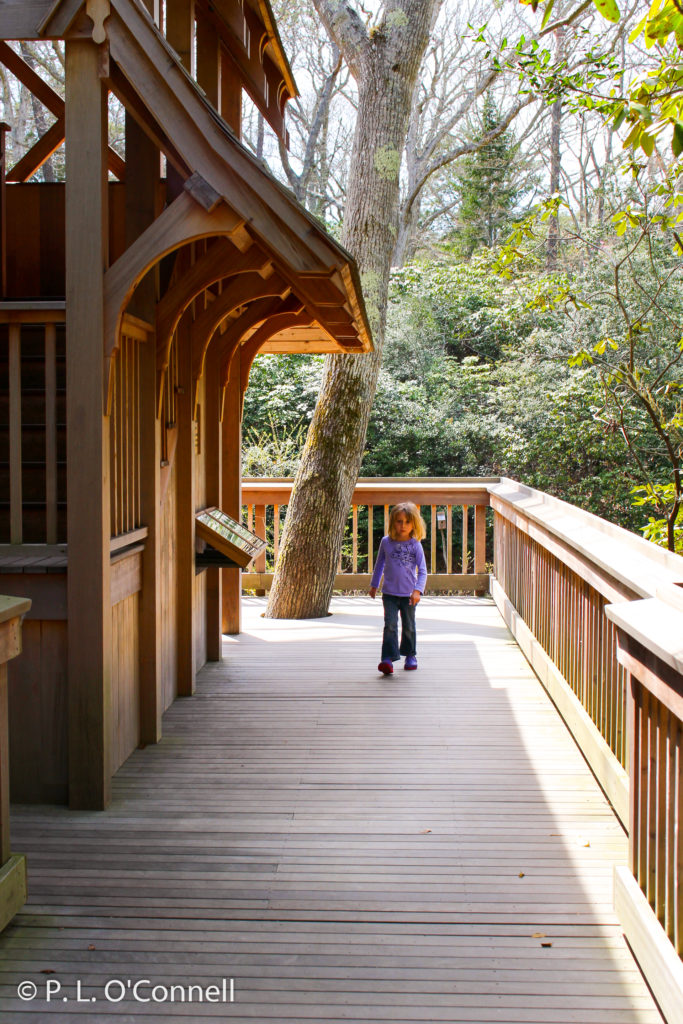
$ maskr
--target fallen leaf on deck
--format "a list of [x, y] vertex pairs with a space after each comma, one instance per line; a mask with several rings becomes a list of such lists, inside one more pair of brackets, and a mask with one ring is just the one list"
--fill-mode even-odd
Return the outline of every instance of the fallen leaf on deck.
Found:
[[552, 942], [542, 942], [541, 945], [544, 948], [548, 948], [552, 947]]
[[545, 933], [535, 932], [537, 933], [533, 933], [532, 937], [535, 938], [544, 938], [546, 937], [546, 933]]
[[523, 872], [519, 872], [518, 877], [522, 878], [525, 877], [525, 873]]
[[430, 833], [433, 831], [430, 829], [423, 829], [420, 834], [425, 834]]

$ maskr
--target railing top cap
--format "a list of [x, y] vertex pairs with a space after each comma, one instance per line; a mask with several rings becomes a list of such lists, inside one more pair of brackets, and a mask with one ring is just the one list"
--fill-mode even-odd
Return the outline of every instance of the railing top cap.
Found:
[[607, 606], [606, 615], [615, 625], [683, 676], [683, 589], [678, 595], [669, 593], [669, 588], [663, 588], [655, 598]]
[[683, 558], [599, 517], [543, 492], [537, 491], [510, 479], [502, 478], [499, 484], [489, 487], [489, 493], [516, 510], [519, 514], [542, 527], [584, 558], [642, 597], [654, 597], [659, 588], [683, 581]]
[[31, 599], [0, 595], [0, 624], [23, 615], [31, 609]]

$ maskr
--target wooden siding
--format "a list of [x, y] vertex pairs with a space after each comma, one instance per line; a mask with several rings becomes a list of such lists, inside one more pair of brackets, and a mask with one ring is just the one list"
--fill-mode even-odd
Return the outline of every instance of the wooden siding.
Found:
[[67, 798], [68, 778], [67, 751], [67, 625], [65, 621], [34, 620], [27, 617], [23, 624], [23, 655], [8, 664], [11, 750], [11, 791], [13, 800], [34, 803], [65, 803]]
[[[280, 1024], [285, 1021], [494, 1022], [509, 1024], [659, 1024], [661, 1018], [632, 959], [612, 910], [611, 866], [627, 862], [626, 838], [570, 736], [490, 601], [425, 598], [418, 610], [419, 671], [381, 678], [376, 671], [381, 631], [381, 603], [349, 598], [333, 601], [331, 618], [295, 623], [260, 618], [264, 601], [246, 600], [244, 635], [225, 642], [226, 660], [200, 672], [197, 699], [177, 702], [164, 718], [165, 743], [136, 751], [115, 778], [111, 810], [95, 816], [17, 807], [13, 820], [15, 842], [29, 857], [30, 902], [0, 938], [0, 1013], [19, 1024], [45, 1020], [45, 1000], [20, 1005], [15, 985], [30, 978], [44, 991], [47, 968], [71, 996], [78, 977], [87, 993], [101, 997], [107, 978], [154, 979], [154, 983], [210, 984], [223, 977], [236, 978], [234, 1005], [108, 1004], [106, 1014], [131, 1020], [209, 1019]], [[72, 1002], [58, 1005], [61, 1024], [77, 1024], [92, 1013]]]
[[[12, 255], [8, 262], [7, 299], [39, 296], [43, 298], [63, 298], [65, 294], [65, 187], [63, 182], [51, 183], [35, 183], [8, 184], [6, 188], [7, 218], [7, 251]], [[109, 221], [109, 263], [113, 262], [125, 249], [124, 227], [125, 186], [117, 182], [110, 182], [108, 189]]]

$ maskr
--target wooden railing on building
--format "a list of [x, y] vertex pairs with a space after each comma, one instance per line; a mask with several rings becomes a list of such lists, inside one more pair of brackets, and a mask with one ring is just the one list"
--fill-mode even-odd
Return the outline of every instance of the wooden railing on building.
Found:
[[[411, 501], [419, 507], [427, 526], [427, 538], [424, 543], [431, 591], [466, 591], [484, 593], [488, 588], [487, 562], [492, 558], [492, 535], [490, 521], [487, 529], [488, 483], [495, 483], [497, 478], [450, 479], [442, 478], [360, 478], [354, 491], [335, 588], [344, 591], [367, 590], [380, 539], [387, 532], [390, 507], [399, 501]], [[254, 564], [254, 571], [242, 575], [243, 588], [267, 590], [271, 584], [282, 531], [283, 512], [289, 501], [293, 480], [245, 478], [242, 485], [242, 497], [247, 525], [268, 542], [267, 550]]]
[[26, 902], [27, 889], [25, 856], [11, 853], [9, 810], [9, 728], [7, 662], [21, 653], [21, 619], [32, 606], [29, 599], [0, 596], [0, 932]]
[[0, 305], [0, 362], [6, 362], [7, 374], [0, 398], [0, 476], [5, 486], [0, 487], [0, 543], [39, 543], [56, 544], [66, 540], [65, 463], [65, 348], [64, 333], [65, 303], [61, 301], [2, 301]]

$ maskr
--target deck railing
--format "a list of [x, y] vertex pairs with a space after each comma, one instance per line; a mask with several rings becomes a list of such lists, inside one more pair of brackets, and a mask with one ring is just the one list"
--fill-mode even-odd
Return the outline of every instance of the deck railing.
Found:
[[[385, 530], [390, 504], [409, 499], [420, 506], [428, 527], [425, 549], [429, 571], [428, 590], [490, 592], [508, 625], [559, 710], [630, 836], [630, 885], [618, 878], [617, 905], [623, 927], [670, 1022], [678, 1021], [683, 1000], [683, 766], [683, 559], [569, 504], [504, 478], [474, 479], [360, 479], [353, 496], [337, 589], [366, 589], [378, 539]], [[254, 572], [243, 574], [244, 586], [268, 589], [281, 535], [281, 511], [290, 498], [291, 480], [245, 479], [242, 492], [247, 520], [270, 545]], [[654, 601], [661, 592], [669, 595], [666, 614], [649, 612], [627, 651], [628, 633], [622, 615]]]
[[[335, 582], [336, 589], [350, 591], [367, 589], [380, 540], [387, 530], [390, 507], [399, 501], [413, 501], [419, 508], [429, 530], [424, 544], [431, 591], [456, 591], [487, 592], [489, 580], [487, 566], [493, 557], [492, 520], [487, 512], [489, 504], [487, 485], [496, 482], [497, 478], [367, 478], [360, 478], [354, 491], [346, 529], [339, 569]], [[242, 497], [247, 525], [269, 543], [267, 549], [254, 564], [254, 571], [243, 575], [243, 587], [267, 590], [270, 586], [279, 549], [284, 509], [289, 501], [293, 480], [244, 478], [242, 488]]]

